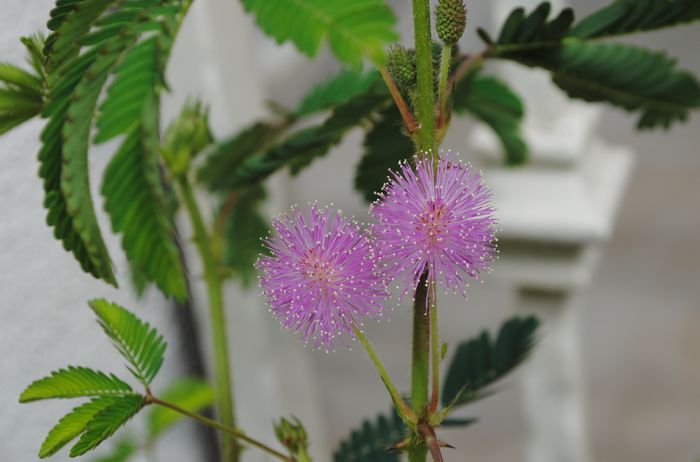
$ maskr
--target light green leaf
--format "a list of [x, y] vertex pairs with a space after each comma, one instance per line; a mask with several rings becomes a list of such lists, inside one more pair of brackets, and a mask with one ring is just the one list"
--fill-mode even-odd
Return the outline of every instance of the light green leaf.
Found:
[[123, 439], [113, 445], [112, 450], [107, 454], [90, 460], [90, 462], [126, 462], [137, 452], [138, 448], [136, 444], [129, 439]]
[[100, 299], [95, 299], [88, 302], [98, 317], [100, 324], [117, 349], [130, 364], [129, 370], [144, 386], [148, 386], [159, 370], [163, 362], [166, 343], [156, 330], [119, 305]]
[[42, 444], [39, 454], [39, 458], [45, 458], [54, 454], [63, 447], [84, 432], [89, 421], [98, 413], [114, 403], [118, 398], [106, 396], [94, 398], [94, 399], [80, 406], [75, 408], [68, 414], [63, 417], [50, 431], [48, 435]]
[[144, 398], [140, 396], [127, 396], [114, 401], [108, 406], [98, 412], [88, 423], [85, 431], [81, 436], [77, 443], [71, 448], [70, 456], [75, 457], [83, 454], [93, 449], [116, 432], [122, 426], [142, 409], [145, 405]]
[[20, 396], [21, 403], [45, 399], [86, 397], [93, 396], [120, 396], [133, 395], [134, 393], [131, 387], [113, 374], [108, 374], [83, 367], [68, 366], [68, 368], [55, 371], [49, 376], [38, 380], [29, 385]]
[[[211, 406], [214, 400], [214, 392], [212, 387], [207, 383], [199, 379], [190, 377], [177, 380], [170, 385], [169, 388], [159, 395], [163, 400], [176, 405], [193, 413], [197, 413]], [[148, 426], [149, 438], [154, 439], [183, 418], [182, 414], [160, 406], [155, 406], [151, 411], [148, 417]]]
[[455, 112], [459, 114], [468, 113], [489, 126], [494, 132], [501, 142], [504, 152], [505, 163], [509, 165], [518, 165], [524, 163], [527, 158], [527, 147], [521, 135], [521, 125], [524, 114], [523, 104], [519, 96], [506, 84], [495, 77], [482, 75], [476, 71], [459, 82], [455, 91], [453, 104]]
[[384, 45], [399, 39], [394, 27], [396, 18], [384, 0], [357, 0], [350, 2], [346, 0], [277, 0], [273, 2], [266, 0], [242, 0], [246, 10], [254, 14], [260, 27], [280, 43], [291, 40], [299, 50], [310, 56], [316, 55], [324, 38], [328, 40], [331, 49], [338, 59], [355, 68], [361, 68], [363, 57], [378, 62], [384, 62]]

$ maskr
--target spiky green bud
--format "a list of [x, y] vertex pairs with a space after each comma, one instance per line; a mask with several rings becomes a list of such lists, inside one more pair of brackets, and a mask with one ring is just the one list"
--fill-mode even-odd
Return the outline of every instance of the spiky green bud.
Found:
[[162, 148], [163, 155], [171, 171], [177, 175], [185, 173], [191, 159], [213, 141], [213, 136], [209, 128], [208, 115], [208, 109], [198, 101], [187, 101], [178, 117], [167, 128], [163, 139]]
[[294, 422], [283, 418], [274, 426], [275, 434], [279, 442], [287, 448], [297, 461], [302, 461], [310, 460], [307, 452], [308, 444], [307, 433], [302, 424], [296, 417], [292, 417]]
[[415, 51], [411, 49], [407, 49], [400, 45], [395, 45], [389, 50], [387, 63], [387, 67], [392, 77], [400, 89], [404, 90], [408, 90], [416, 83], [416, 74]]
[[443, 42], [447, 44], [455, 44], [463, 34], [467, 23], [467, 11], [463, 0], [440, 0], [436, 8], [436, 27], [438, 35]]

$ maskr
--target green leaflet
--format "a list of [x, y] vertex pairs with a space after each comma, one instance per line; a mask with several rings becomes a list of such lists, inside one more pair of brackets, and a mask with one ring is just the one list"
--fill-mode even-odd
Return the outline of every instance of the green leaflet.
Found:
[[460, 343], [453, 359], [448, 368], [444, 381], [441, 399], [444, 406], [460, 406], [479, 399], [488, 393], [488, 387], [508, 374], [528, 357], [535, 343], [535, 334], [540, 322], [534, 317], [514, 317], [503, 323], [495, 340], [493, 340], [487, 331], [483, 331], [480, 336]]
[[700, 20], [700, 3], [696, 0], [618, 0], [586, 17], [576, 24], [569, 35], [580, 38], [602, 38], [631, 33], [650, 31]]
[[[176, 380], [164, 391], [158, 396], [163, 400], [177, 405], [193, 413], [199, 412], [211, 406], [214, 401], [214, 391], [210, 385], [204, 381], [199, 379], [189, 377]], [[183, 419], [183, 415], [163, 407], [159, 406], [153, 407], [148, 416], [148, 433], [151, 440], [156, 438], [177, 422]]]
[[266, 0], [242, 0], [246, 10], [255, 15], [258, 25], [268, 34], [275, 38], [279, 44], [288, 40], [292, 41], [298, 49], [309, 56], [313, 56], [317, 53], [324, 38], [328, 40], [331, 49], [338, 59], [357, 69], [361, 67], [363, 58], [368, 58], [376, 62], [384, 62], [384, 45], [398, 39], [398, 34], [394, 31], [395, 18], [391, 10], [384, 0], [358, 0], [351, 2], [344, 0], [277, 0], [273, 2]]
[[133, 394], [132, 388], [126, 383], [112, 374], [108, 374], [83, 367], [68, 366], [68, 368], [55, 371], [48, 376], [38, 380], [29, 385], [20, 396], [21, 403], [45, 399], [86, 397], [91, 396], [124, 396]]
[[473, 72], [457, 84], [455, 91], [453, 104], [455, 112], [459, 114], [468, 113], [489, 126], [500, 140], [505, 154], [505, 164], [510, 165], [519, 165], [525, 162], [527, 158], [527, 146], [522, 138], [520, 129], [524, 114], [523, 104], [518, 95], [513, 92], [505, 83], [494, 77], [481, 75], [477, 72]]
[[113, 230], [122, 234], [122, 245], [134, 272], [144, 281], [154, 281], [163, 293], [181, 301], [188, 297], [188, 285], [180, 251], [175, 240], [176, 232], [166, 200], [161, 179], [157, 155], [158, 146], [157, 119], [157, 105], [152, 100], [154, 95], [146, 95], [151, 102], [147, 105], [152, 116], [144, 117], [142, 126], [134, 127], [124, 140], [105, 171], [102, 192], [105, 198], [105, 208], [110, 216]]
[[39, 457], [44, 458], [54, 454], [63, 447], [84, 432], [89, 421], [93, 419], [96, 414], [113, 404], [120, 398], [103, 396], [94, 399], [74, 409], [63, 417], [51, 430], [43, 442], [39, 452]]
[[143, 408], [145, 404], [143, 396], [128, 396], [116, 400], [108, 406], [98, 412], [88, 423], [85, 431], [77, 442], [72, 448], [70, 452], [70, 457], [75, 457], [83, 454], [93, 449], [116, 432], [122, 426]]
[[389, 452], [388, 449], [393, 445], [401, 441], [406, 435], [406, 429], [403, 423], [396, 413], [392, 412], [390, 417], [379, 415], [375, 421], [364, 420], [360, 428], [352, 430], [348, 438], [342, 441], [339, 448], [334, 452], [333, 462], [399, 462], [400, 454], [396, 452]]
[[403, 123], [399, 111], [395, 106], [391, 105], [382, 111], [371, 129], [366, 134], [363, 145], [364, 149], [364, 154], [357, 168], [355, 178], [355, 188], [361, 192], [365, 201], [370, 202], [376, 199], [376, 193], [380, 191], [389, 176], [389, 169], [396, 169], [399, 162], [415, 155], [415, 148], [413, 142], [403, 131]]
[[148, 386], [158, 372], [164, 359], [166, 344], [162, 336], [152, 327], [121, 306], [102, 299], [96, 299], [89, 302], [90, 306], [97, 315], [101, 326], [112, 342], [115, 347], [130, 364], [129, 370], [144, 386]]
[[345, 69], [331, 78], [317, 85], [309, 91], [300, 103], [297, 111], [297, 115], [301, 116], [322, 110], [328, 109], [339, 104], [345, 103], [351, 99], [368, 91], [379, 79], [379, 74], [374, 70], [362, 73], [359, 73], [351, 70]]

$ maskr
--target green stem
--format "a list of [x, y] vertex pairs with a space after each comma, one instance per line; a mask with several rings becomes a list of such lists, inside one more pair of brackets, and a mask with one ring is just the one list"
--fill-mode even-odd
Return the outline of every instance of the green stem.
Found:
[[438, 125], [440, 129], [445, 123], [447, 119], [447, 115], [446, 106], [448, 90], [448, 80], [452, 55], [452, 44], [444, 44], [442, 50], [439, 75], [438, 88], [438, 95], [439, 117]]
[[414, 424], [417, 422], [416, 414], [408, 405], [398, 392], [392, 381], [390, 376], [384, 366], [373, 347], [371, 343], [361, 330], [357, 326], [353, 324], [354, 332], [367, 352], [374, 364], [391, 397], [397, 411], [404, 421]]
[[[427, 270], [419, 282], [415, 295], [413, 315], [412, 377], [411, 404], [420, 421], [427, 419], [428, 408], [430, 349], [430, 316], [426, 305], [428, 288], [426, 283], [428, 276]], [[423, 440], [414, 435], [409, 450], [409, 454], [411, 462], [422, 462], [426, 461], [427, 448]]]
[[421, 131], [419, 148], [423, 151], [432, 151], [435, 143], [435, 113], [434, 82], [432, 56], [430, 9], [429, 0], [413, 0], [414, 33], [415, 38], [417, 84], [417, 92], [416, 111]]
[[233, 427], [198, 414], [193, 413], [172, 403], [161, 400], [152, 396], [147, 399], [151, 403], [159, 405], [181, 414], [212, 428], [219, 430], [230, 435], [235, 439], [243, 441], [283, 461], [288, 462], [301, 462], [301, 459], [297, 461], [293, 458], [286, 455], [249, 436]]
[[[188, 180], [180, 178], [178, 182], [179, 188], [192, 223], [194, 234], [194, 240], [201, 257], [204, 271], [204, 277], [208, 292], [210, 313], [210, 320], [215, 358], [215, 390], [218, 414], [223, 424], [228, 427], [236, 427], [235, 413], [228, 344], [226, 332], [226, 321], [224, 312], [222, 283], [216, 260], [213, 254], [205, 223]], [[239, 462], [240, 448], [234, 438], [223, 438], [223, 462]]]
[[438, 328], [438, 318], [437, 295], [436, 284], [434, 280], [430, 286], [431, 291], [430, 302], [431, 300], [430, 313], [431, 334], [430, 332], [431, 342], [432, 368], [432, 393], [429, 410], [430, 415], [434, 414], [437, 410], [439, 402], [440, 384], [440, 352]]

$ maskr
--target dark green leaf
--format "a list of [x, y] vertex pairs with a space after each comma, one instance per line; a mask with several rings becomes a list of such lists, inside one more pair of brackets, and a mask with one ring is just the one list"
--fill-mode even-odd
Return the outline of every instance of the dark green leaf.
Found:
[[140, 320], [133, 314], [117, 304], [110, 303], [102, 299], [94, 299], [89, 302], [90, 306], [97, 315], [101, 326], [112, 341], [114, 345], [131, 366], [129, 369], [136, 378], [146, 386], [150, 384], [162, 365], [166, 344], [155, 328]]
[[87, 368], [69, 366], [68, 368], [55, 371], [49, 376], [38, 380], [29, 385], [20, 396], [21, 403], [45, 399], [86, 397], [93, 396], [118, 396], [133, 395], [134, 393], [131, 387], [113, 374], [107, 374]]
[[[249, 188], [244, 188], [235, 192], [233, 197], [234, 201], [227, 213], [227, 218], [224, 228], [224, 261], [227, 267], [233, 269], [240, 278], [243, 285], [248, 286], [254, 281], [255, 275], [254, 265], [260, 253], [265, 251], [260, 240], [269, 234], [269, 225], [258, 209], [266, 196], [264, 189], [260, 186], [254, 186]], [[221, 207], [226, 207], [230, 204], [225, 204]]]
[[535, 336], [539, 323], [535, 317], [515, 317], [502, 324], [496, 340], [492, 340], [488, 332], [484, 331], [477, 337], [459, 344], [454, 357], [449, 367], [443, 384], [442, 401], [444, 406], [460, 406], [481, 398], [488, 393], [487, 388], [508, 374], [528, 357], [535, 343]]
[[580, 38], [600, 38], [638, 32], [649, 31], [695, 21], [700, 19], [700, 3], [696, 0], [618, 0], [584, 18], [571, 31], [569, 35]]
[[299, 50], [312, 57], [317, 53], [324, 38], [328, 40], [331, 49], [338, 59], [356, 68], [361, 67], [363, 57], [380, 62], [384, 60], [384, 45], [397, 40], [398, 36], [394, 29], [395, 18], [391, 10], [384, 0], [364, 0], [360, 2], [349, 2], [345, 0], [277, 0], [273, 2], [266, 0], [243, 0], [244, 7], [255, 16], [259, 26], [279, 43], [291, 40]]
[[459, 82], [455, 90], [453, 105], [455, 112], [459, 114], [468, 113], [489, 126], [500, 140], [504, 150], [506, 165], [518, 165], [524, 163], [527, 158], [527, 147], [521, 135], [521, 125], [524, 114], [524, 108], [521, 100], [508, 85], [492, 76], [487, 76], [474, 72]]
[[406, 436], [406, 429], [403, 423], [395, 412], [389, 417], [381, 415], [374, 421], [365, 420], [359, 428], [352, 431], [348, 438], [342, 441], [339, 448], [334, 452], [333, 462], [399, 462], [401, 456], [397, 453], [387, 451], [390, 447], [399, 442]]
[[134, 127], [125, 139], [105, 171], [102, 192], [105, 197], [105, 207], [111, 219], [113, 230], [122, 234], [122, 245], [132, 267], [145, 281], [154, 281], [163, 293], [181, 301], [188, 297], [188, 285], [181, 254], [176, 242], [176, 234], [170, 211], [167, 204], [161, 178], [157, 156], [157, 122], [154, 104], [150, 106], [154, 117], [143, 118], [142, 126]]
[[322, 124], [303, 129], [294, 133], [285, 139], [264, 152], [257, 153], [244, 159], [233, 171], [229, 171], [231, 184], [234, 187], [256, 184], [287, 164], [294, 175], [307, 166], [316, 158], [326, 154], [331, 148], [339, 143], [347, 132], [368, 118], [388, 102], [386, 94], [384, 90], [375, 86], [371, 91], [360, 95], [335, 108], [332, 115]]
[[339, 104], [345, 103], [352, 98], [364, 93], [368, 91], [372, 85], [376, 83], [379, 78], [379, 74], [375, 71], [360, 73], [350, 70], [344, 70], [331, 78], [317, 85], [307, 94], [301, 102], [297, 110], [297, 114], [301, 116], [322, 110], [328, 109]]
[[234, 188], [234, 182], [231, 173], [237, 170], [242, 163], [249, 157], [259, 153], [275, 140], [282, 127], [263, 122], [256, 122], [244, 128], [232, 137], [217, 143], [205, 154], [206, 158], [204, 165], [198, 170], [198, 180], [203, 183], [212, 191], [228, 191]]
[[381, 112], [378, 119], [366, 135], [363, 145], [365, 152], [356, 171], [355, 182], [356, 189], [361, 192], [366, 201], [370, 202], [376, 199], [376, 193], [380, 191], [389, 176], [389, 169], [396, 168], [399, 162], [408, 158], [415, 154], [415, 148], [413, 142], [403, 131], [403, 122], [397, 108], [392, 105]]
[[81, 436], [77, 443], [71, 448], [70, 456], [75, 457], [83, 454], [93, 449], [116, 432], [122, 426], [127, 422], [145, 406], [144, 398], [140, 396], [127, 396], [114, 401], [114, 402], [97, 413], [88, 423], [85, 431]]

